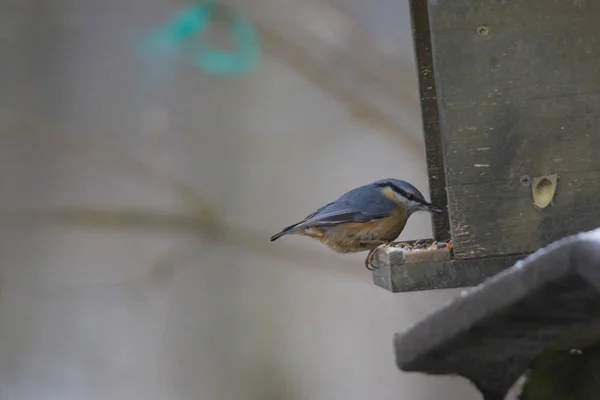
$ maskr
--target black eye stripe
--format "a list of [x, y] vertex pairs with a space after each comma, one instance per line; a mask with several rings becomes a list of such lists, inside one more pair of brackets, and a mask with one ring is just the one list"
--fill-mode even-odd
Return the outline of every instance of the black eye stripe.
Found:
[[393, 189], [398, 193], [402, 195], [412, 201], [421, 202], [422, 200], [410, 193], [398, 188], [394, 186]]
[[382, 184], [377, 184], [377, 186], [382, 188], [387, 187], [391, 188], [393, 190], [397, 193], [405, 197], [410, 200], [421, 204], [426, 204], [425, 200], [422, 199], [400, 188], [395, 185], [388, 183], [380, 183]]

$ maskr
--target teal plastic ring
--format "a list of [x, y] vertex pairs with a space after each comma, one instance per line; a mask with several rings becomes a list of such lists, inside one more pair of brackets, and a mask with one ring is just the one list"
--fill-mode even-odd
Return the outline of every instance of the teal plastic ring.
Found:
[[[237, 48], [231, 52], [212, 47], [204, 43], [199, 44], [192, 49], [192, 61], [195, 66], [213, 74], [238, 75], [249, 73], [257, 68], [260, 63], [261, 53], [259, 38], [251, 22], [245, 18], [236, 14], [232, 16], [230, 23], [233, 42]], [[157, 53], [175, 52], [195, 37], [201, 35], [210, 23], [212, 19], [215, 3], [211, 1], [197, 4], [181, 12], [154, 31], [144, 45], [145, 52]]]

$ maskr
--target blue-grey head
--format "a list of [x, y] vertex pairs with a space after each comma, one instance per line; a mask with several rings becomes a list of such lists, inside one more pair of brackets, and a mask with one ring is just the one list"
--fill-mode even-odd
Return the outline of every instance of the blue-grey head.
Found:
[[431, 213], [440, 214], [444, 212], [444, 209], [428, 202], [425, 199], [421, 192], [415, 187], [408, 182], [392, 178], [386, 178], [371, 183], [371, 185], [383, 191], [384, 190], [388, 193], [393, 193], [395, 200], [404, 205], [409, 213], [410, 214], [416, 211], [425, 211]]

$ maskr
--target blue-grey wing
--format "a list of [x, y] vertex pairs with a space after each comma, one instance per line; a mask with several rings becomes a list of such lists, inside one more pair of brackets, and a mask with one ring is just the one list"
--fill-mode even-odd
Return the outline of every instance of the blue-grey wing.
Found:
[[331, 202], [322, 207], [321, 207], [312, 213], [305, 217], [303, 221], [306, 221], [312, 218], [321, 212], [326, 208], [335, 203], [333, 202]]
[[380, 191], [375, 188], [367, 187], [361, 187], [346, 193], [337, 200], [321, 208], [309, 216], [302, 224], [306, 226], [322, 226], [333, 225], [352, 222], [366, 222], [383, 218], [389, 215], [391, 211], [395, 209], [396, 203], [384, 196]]

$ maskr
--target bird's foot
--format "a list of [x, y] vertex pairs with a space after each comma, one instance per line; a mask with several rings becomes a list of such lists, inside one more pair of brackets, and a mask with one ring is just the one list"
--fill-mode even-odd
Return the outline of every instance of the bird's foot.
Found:
[[372, 263], [374, 255], [380, 250], [382, 249], [390, 246], [390, 243], [384, 243], [369, 251], [369, 252], [365, 260], [365, 266], [369, 271], [373, 271], [377, 269], [378, 267], [373, 265]]

